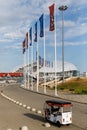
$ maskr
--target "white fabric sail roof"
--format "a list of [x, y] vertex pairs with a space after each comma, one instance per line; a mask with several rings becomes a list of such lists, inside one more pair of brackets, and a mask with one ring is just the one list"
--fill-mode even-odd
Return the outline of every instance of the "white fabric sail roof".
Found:
[[[77, 71], [78, 70], [76, 66], [73, 64], [68, 62], [64, 62], [64, 71], [72, 71], [76, 70]], [[54, 73], [55, 71], [55, 67], [54, 66], [52, 67], [45, 67], [46, 73]], [[57, 63], [56, 72], [62, 72], [62, 62], [60, 61], [58, 62]], [[43, 67], [38, 71], [44, 73], [44, 67]]]

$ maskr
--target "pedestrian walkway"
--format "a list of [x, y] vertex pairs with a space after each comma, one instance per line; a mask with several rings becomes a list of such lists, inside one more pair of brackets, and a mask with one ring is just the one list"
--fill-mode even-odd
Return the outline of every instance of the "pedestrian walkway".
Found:
[[[49, 89], [46, 88], [46, 93], [44, 93], [44, 87], [39, 87], [38, 89], [38, 93], [47, 95], [52, 96], [59, 97], [60, 98], [72, 101], [74, 101], [87, 104], [87, 95], [85, 95], [73, 94], [68, 92], [57, 91], [57, 95], [55, 96], [55, 90]], [[33, 86], [33, 91], [32, 88], [29, 88], [28, 90], [36, 92], [37, 91], [36, 86]], [[27, 88], [26, 87], [26, 89], [27, 89]]]

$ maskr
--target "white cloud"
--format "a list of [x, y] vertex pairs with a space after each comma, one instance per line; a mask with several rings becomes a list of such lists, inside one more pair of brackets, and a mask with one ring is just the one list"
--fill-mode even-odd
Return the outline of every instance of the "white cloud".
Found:
[[[73, 21], [67, 20], [68, 21], [64, 21], [64, 27], [73, 27], [77, 24]], [[59, 21], [58, 24], [59, 27], [63, 26], [62, 25], [62, 21]]]
[[74, 46], [83, 45], [87, 45], [87, 41], [79, 41], [77, 42], [66, 42], [64, 43], [66, 47], [67, 46]]
[[[39, 18], [40, 14], [44, 12], [48, 14], [49, 12], [49, 8], [48, 8], [53, 2], [53, 0], [36, 0], [38, 1], [34, 0], [30, 0], [32, 1], [26, 0], [0, 0], [0, 37], [2, 36], [3, 40], [5, 38], [13, 38], [15, 39], [17, 37], [22, 38], [26, 31], [30, 26], [33, 21]], [[60, 1], [56, 1], [56, 3], [57, 7], [61, 5], [62, 4], [60, 3], [65, 4], [69, 6], [70, 5], [74, 6], [73, 5], [81, 7], [79, 6], [86, 4], [87, 2], [86, 0], [82, 0], [79, 2], [71, 0], [58, 0]], [[74, 26], [75, 23], [71, 21], [67, 21], [65, 24], [65, 26]], [[4, 36], [1, 35], [3, 32]], [[73, 31], [74, 33], [74, 30]]]
[[79, 36], [84, 36], [82, 35], [87, 34], [87, 27], [86, 29], [87, 23], [83, 23], [85, 24], [75, 24], [75, 26], [70, 28], [66, 31], [65, 36], [67, 38], [71, 38]]

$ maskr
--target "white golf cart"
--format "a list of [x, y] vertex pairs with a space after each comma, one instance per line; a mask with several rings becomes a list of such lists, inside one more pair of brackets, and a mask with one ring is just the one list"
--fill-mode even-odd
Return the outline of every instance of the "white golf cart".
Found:
[[45, 119], [54, 123], [57, 123], [58, 127], [62, 126], [60, 125], [68, 125], [72, 123], [72, 103], [70, 102], [61, 101], [51, 100], [47, 100], [46, 102], [45, 100], [44, 106], [43, 110], [44, 108], [44, 114], [43, 114]]

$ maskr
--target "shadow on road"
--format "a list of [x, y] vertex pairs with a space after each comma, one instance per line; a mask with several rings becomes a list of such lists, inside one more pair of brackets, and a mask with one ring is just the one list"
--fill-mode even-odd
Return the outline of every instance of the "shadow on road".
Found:
[[45, 123], [46, 122], [44, 118], [43, 117], [36, 114], [30, 113], [25, 113], [24, 116], [26, 116], [35, 120], [41, 121], [41, 122]]

